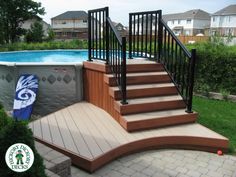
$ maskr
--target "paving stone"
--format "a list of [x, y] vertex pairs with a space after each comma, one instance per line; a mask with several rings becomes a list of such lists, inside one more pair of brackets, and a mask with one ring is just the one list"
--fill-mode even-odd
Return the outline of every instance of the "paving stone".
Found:
[[106, 177], [121, 177], [123, 174], [120, 172], [112, 170], [113, 171], [109, 171], [106, 175], [103, 176]]
[[123, 168], [122, 168], [120, 172], [123, 174], [127, 175], [131, 175], [135, 173], [136, 171], [132, 169], [125, 167]]
[[191, 171], [189, 171], [185, 174], [188, 175], [192, 177], [200, 177], [202, 174], [200, 172], [189, 170]]
[[183, 174], [187, 173], [188, 171], [188, 169], [183, 167], [178, 167], [175, 169], [178, 173], [179, 172]]
[[198, 167], [199, 168], [195, 171], [197, 171], [203, 174], [207, 174], [208, 171], [210, 171], [206, 168], [208, 167], [200, 167], [202, 166]]
[[148, 176], [142, 173], [138, 172], [137, 172], [132, 175], [130, 176], [133, 177], [148, 177]]
[[156, 168], [148, 167], [149, 168], [144, 168], [146, 169], [142, 170], [142, 173], [147, 175], [152, 176], [154, 174], [156, 174], [154, 173], [158, 170]]
[[233, 176], [233, 171], [225, 169], [221, 167], [217, 169], [217, 173], [218, 172], [222, 174], [225, 175]]
[[205, 175], [207, 175], [211, 177], [223, 177], [224, 175], [219, 173], [215, 171], [211, 171], [211, 170]]
[[141, 164], [131, 164], [133, 165], [129, 166], [129, 168], [134, 170], [137, 171], [141, 171], [146, 167], [141, 165]]

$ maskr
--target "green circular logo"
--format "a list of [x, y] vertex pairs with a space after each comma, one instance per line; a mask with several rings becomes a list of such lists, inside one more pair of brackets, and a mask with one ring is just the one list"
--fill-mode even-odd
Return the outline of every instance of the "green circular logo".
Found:
[[16, 172], [22, 172], [26, 171], [33, 165], [34, 159], [34, 154], [30, 147], [25, 144], [21, 143], [16, 143], [18, 144], [13, 144], [13, 145], [9, 147], [5, 155], [5, 159], [6, 163], [10, 169]]

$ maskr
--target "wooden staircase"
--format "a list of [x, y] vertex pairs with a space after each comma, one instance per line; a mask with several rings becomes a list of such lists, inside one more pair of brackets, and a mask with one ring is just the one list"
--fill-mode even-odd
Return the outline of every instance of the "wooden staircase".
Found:
[[105, 74], [104, 79], [105, 83], [109, 85], [109, 94], [114, 100], [114, 107], [116, 111], [120, 114], [120, 124], [129, 132], [138, 130], [154, 128], [173, 125], [195, 122], [197, 118], [197, 113], [186, 113], [185, 108], [186, 106], [182, 98], [179, 94], [175, 86], [172, 82], [168, 74], [165, 70], [162, 64], [154, 63], [148, 63], [144, 64], [127, 64], [127, 98], [128, 104], [122, 105], [120, 102], [121, 98], [121, 94], [118, 87], [116, 86], [116, 82], [115, 77], [111, 74]]

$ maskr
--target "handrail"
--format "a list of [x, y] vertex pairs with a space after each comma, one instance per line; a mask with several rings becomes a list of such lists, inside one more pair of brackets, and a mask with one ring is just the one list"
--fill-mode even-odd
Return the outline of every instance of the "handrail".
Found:
[[182, 49], [189, 58], [191, 58], [191, 54], [188, 50], [182, 43], [178, 38], [169, 27], [164, 21], [162, 18], [161, 21], [162, 24], [167, 30], [174, 39], [181, 47]]
[[109, 11], [108, 7], [104, 7], [106, 8], [101, 8], [93, 10], [88, 10], [88, 19], [89, 23], [88, 27], [89, 31], [88, 36], [89, 60], [87, 61], [92, 61], [92, 59], [97, 59], [106, 61], [109, 66], [121, 93], [122, 98], [121, 101], [122, 104], [127, 104], [126, 95], [126, 37], [121, 38], [118, 32], [114, 26], [109, 16]]
[[119, 88], [120, 89], [122, 98], [121, 103], [123, 104], [127, 104], [126, 93], [126, 38], [124, 37], [121, 38], [117, 30], [108, 16], [107, 19], [107, 26], [109, 33], [109, 47], [108, 52], [109, 50], [109, 56], [108, 63], [114, 76], [116, 80], [117, 85]]
[[106, 61], [108, 57], [108, 50], [107, 52], [108, 45], [109, 45], [106, 37], [108, 33], [107, 32], [107, 31], [103, 29], [106, 29], [106, 19], [109, 15], [109, 8], [107, 7], [103, 7], [105, 8], [102, 8], [91, 10], [88, 11], [88, 61], [92, 61], [92, 59], [95, 59], [102, 60]]
[[109, 24], [116, 37], [120, 44], [122, 44], [122, 39], [120, 35], [115, 27], [112, 22], [110, 18], [111, 17], [107, 17], [108, 24]]
[[169, 75], [176, 87], [179, 93], [183, 98], [186, 105], [186, 112], [192, 112], [192, 101], [194, 78], [194, 71], [196, 56], [196, 51], [194, 48], [190, 53], [187, 48], [183, 45], [173, 32], [164, 21], [162, 18], [162, 14], [161, 10], [156, 10], [158, 11], [154, 11], [131, 13], [129, 15], [129, 58], [136, 57], [142, 57], [155, 59], [158, 62], [162, 63], [165, 69]]

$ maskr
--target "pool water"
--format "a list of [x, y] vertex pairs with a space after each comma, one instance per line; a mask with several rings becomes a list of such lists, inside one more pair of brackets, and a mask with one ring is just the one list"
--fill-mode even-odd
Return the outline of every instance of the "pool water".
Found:
[[75, 62], [75, 63], [84, 61], [88, 60], [88, 51], [86, 50], [52, 50], [48, 51], [30, 51], [10, 52], [0, 52], [0, 62], [38, 62], [42, 63], [67, 62]]

